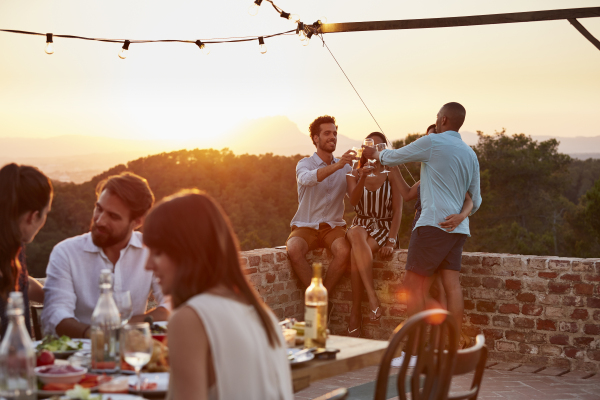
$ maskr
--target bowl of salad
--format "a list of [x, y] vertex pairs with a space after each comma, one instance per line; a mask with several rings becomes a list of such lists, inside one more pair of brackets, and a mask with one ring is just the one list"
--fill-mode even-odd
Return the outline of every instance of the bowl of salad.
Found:
[[72, 339], [67, 336], [62, 336], [59, 338], [52, 335], [47, 335], [40, 341], [36, 341], [33, 343], [38, 353], [45, 349], [52, 352], [57, 359], [65, 359], [81, 350], [91, 350], [91, 341], [88, 339]]

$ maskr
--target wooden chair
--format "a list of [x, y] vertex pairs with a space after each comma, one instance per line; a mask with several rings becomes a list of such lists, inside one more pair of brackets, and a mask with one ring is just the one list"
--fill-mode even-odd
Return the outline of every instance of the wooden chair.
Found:
[[476, 337], [476, 344], [472, 347], [458, 351], [456, 357], [456, 361], [452, 375], [462, 375], [470, 372], [475, 371], [471, 387], [469, 391], [463, 393], [455, 394], [447, 397], [448, 400], [475, 400], [477, 397], [479, 392], [488, 354], [487, 348], [485, 345], [485, 336], [481, 334]]
[[33, 335], [34, 335], [33, 340], [42, 340], [43, 338], [41, 328], [41, 313], [43, 309], [43, 304], [36, 303], [30, 302], [30, 313], [32, 325]]
[[[405, 353], [404, 359], [401, 365], [397, 380], [398, 396], [400, 400], [406, 400], [406, 385], [408, 380], [412, 400], [444, 400], [448, 394], [458, 346], [459, 334], [454, 317], [446, 311], [441, 309], [434, 309], [418, 313], [408, 319], [396, 328], [384, 355], [379, 369], [374, 398], [376, 400], [386, 400], [389, 373], [392, 359], [397, 356], [398, 350], [402, 347]], [[417, 356], [417, 363], [410, 377], [407, 373], [412, 354]]]

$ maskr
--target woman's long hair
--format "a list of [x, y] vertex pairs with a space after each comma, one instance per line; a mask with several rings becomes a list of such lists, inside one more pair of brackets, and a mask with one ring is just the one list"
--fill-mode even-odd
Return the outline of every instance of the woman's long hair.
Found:
[[[377, 136], [377, 137], [381, 138], [382, 141], [389, 146], [389, 142], [387, 138], [383, 133], [379, 132], [372, 132], [365, 138], [372, 138]], [[360, 160], [359, 161], [358, 168], [362, 168], [367, 162], [367, 158], [363, 155], [362, 155]]]
[[243, 296], [257, 311], [272, 347], [281, 345], [270, 318], [268, 308], [248, 282], [241, 268], [238, 242], [228, 219], [221, 207], [208, 195], [195, 189], [178, 192], [174, 195], [164, 199], [151, 210], [145, 221], [143, 231], [143, 242], [150, 248], [164, 251], [176, 264], [175, 282], [172, 297], [174, 307], [178, 307], [192, 297], [219, 285], [223, 285], [230, 290]]
[[22, 237], [19, 225], [19, 218], [27, 212], [34, 211], [42, 212], [49, 203], [53, 192], [51, 181], [35, 167], [11, 163], [0, 169], [0, 294], [4, 299], [10, 291], [18, 290], [17, 279], [21, 266], [18, 260], [18, 255], [22, 245]]

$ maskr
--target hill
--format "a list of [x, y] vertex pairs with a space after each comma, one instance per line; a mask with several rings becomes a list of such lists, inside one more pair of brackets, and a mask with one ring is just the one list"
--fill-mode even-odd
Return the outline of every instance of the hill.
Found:
[[[235, 127], [225, 134], [205, 140], [197, 139], [184, 141], [172, 140], [136, 140], [75, 135], [67, 135], [44, 139], [32, 138], [0, 138], [0, 165], [12, 162], [36, 165], [53, 179], [68, 182], [82, 183], [101, 173], [114, 165], [123, 164], [141, 157], [183, 149], [206, 148], [228, 148], [236, 154], [263, 154], [270, 153], [287, 156], [298, 154], [312, 154], [314, 148], [305, 130], [300, 130], [296, 124], [283, 116], [274, 116], [247, 121]], [[580, 159], [600, 158], [600, 153], [590, 153], [591, 150], [600, 149], [600, 136], [593, 137], [561, 137], [555, 138], [560, 142], [559, 151]], [[341, 134], [338, 137], [338, 155], [348, 149], [361, 144], [360, 140], [351, 139]], [[478, 141], [477, 134], [469, 131], [461, 132], [464, 141], [470, 145], [476, 145]], [[388, 132], [390, 140], [398, 140], [401, 135]], [[547, 140], [549, 137], [532, 137], [537, 141]]]

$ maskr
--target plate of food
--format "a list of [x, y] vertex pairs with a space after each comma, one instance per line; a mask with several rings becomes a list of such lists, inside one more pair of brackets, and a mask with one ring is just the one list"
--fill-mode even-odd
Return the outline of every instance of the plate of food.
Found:
[[[166, 345], [159, 340], [153, 339], [153, 350], [150, 361], [142, 368], [142, 372], [148, 373], [169, 372], [170, 370], [168, 360], [168, 349]], [[126, 374], [134, 374], [135, 372], [132, 366], [128, 364], [122, 359], [121, 366], [121, 373]]]
[[161, 373], [141, 373], [141, 379], [142, 383], [140, 392], [137, 392], [136, 388], [137, 380], [137, 376], [130, 376], [129, 381], [129, 393], [137, 393], [143, 395], [159, 395], [166, 394], [168, 389], [169, 381], [169, 372], [163, 372]]
[[38, 394], [41, 396], [56, 396], [65, 395], [69, 390], [73, 390], [77, 386], [83, 389], [87, 389], [91, 392], [98, 389], [99, 384], [111, 380], [111, 378], [106, 376], [100, 376], [86, 373], [87, 369], [79, 367], [73, 367], [69, 365], [52, 365], [48, 366], [38, 367], [35, 369], [38, 380]]
[[67, 336], [62, 336], [59, 338], [52, 335], [47, 335], [40, 341], [32, 342], [38, 353], [44, 350], [52, 352], [55, 357], [61, 359], [65, 359], [81, 350], [91, 350], [91, 340], [87, 339], [72, 339]]

